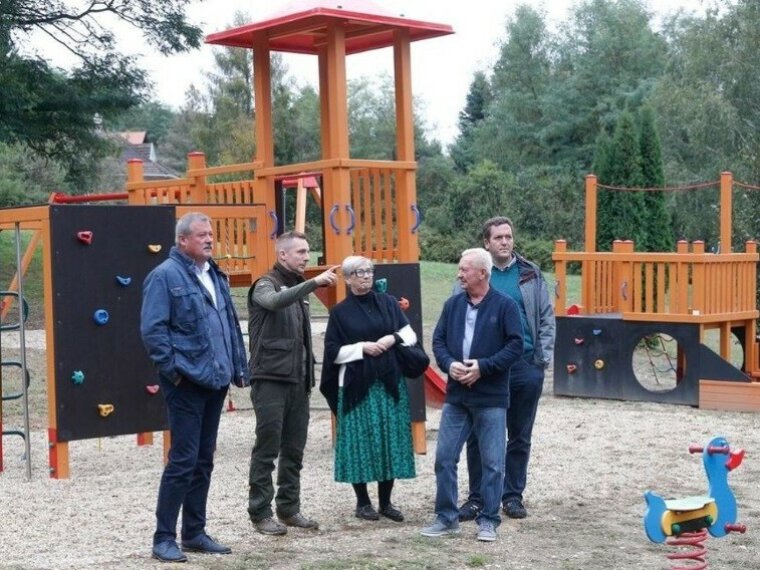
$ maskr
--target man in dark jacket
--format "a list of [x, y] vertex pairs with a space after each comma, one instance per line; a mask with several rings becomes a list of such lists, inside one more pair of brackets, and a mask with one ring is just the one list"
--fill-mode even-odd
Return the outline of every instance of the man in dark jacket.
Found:
[[[500, 216], [491, 218], [484, 223], [482, 234], [485, 249], [491, 254], [493, 264], [490, 281], [492, 287], [515, 300], [520, 311], [524, 340], [524, 354], [510, 370], [510, 407], [507, 420], [507, 447], [502, 505], [503, 511], [510, 518], [524, 518], [528, 515], [523, 503], [523, 495], [526, 485], [532, 435], [538, 405], [542, 392], [545, 370], [552, 360], [555, 334], [555, 316], [545, 281], [538, 266], [514, 252], [514, 228], [510, 218]], [[480, 459], [476, 438], [472, 434], [467, 444], [467, 460], [469, 476], [469, 497], [459, 510], [459, 521], [474, 519], [481, 507], [480, 488]]]
[[[253, 284], [248, 295], [250, 360], [249, 364], [252, 377], [251, 396], [256, 417], [256, 439], [252, 450], [249, 479], [249, 515], [257, 531], [267, 535], [285, 535], [289, 526], [317, 530], [318, 524], [300, 513], [300, 475], [309, 419], [309, 397], [315, 382], [308, 295], [318, 287], [334, 285], [337, 279], [335, 266], [306, 281], [303, 275], [311, 254], [305, 234], [287, 231], [278, 238], [275, 244], [277, 260], [273, 269]], [[275, 459], [278, 461], [277, 492], [276, 499], [272, 479]], [[271, 503], [275, 499], [278, 520], [274, 519]]]
[[435, 537], [459, 532], [457, 500], [457, 465], [462, 448], [471, 432], [477, 434], [482, 462], [481, 492], [483, 496], [483, 508], [478, 515], [478, 541], [496, 541], [496, 528], [500, 523], [499, 509], [503, 482], [506, 445], [505, 425], [509, 400], [509, 369], [522, 355], [523, 345], [519, 311], [513, 300], [499, 293], [490, 286], [491, 258], [485, 249], [476, 248], [463, 251], [457, 275], [465, 294], [451, 296], [445, 303], [433, 336], [433, 350], [439, 368], [448, 373], [447, 392], [440, 422], [435, 463], [436, 482], [435, 521], [420, 532], [424, 536]]
[[168, 258], [151, 272], [144, 281], [140, 328], [144, 344], [159, 373], [160, 385], [166, 402], [171, 438], [171, 446], [159, 489], [156, 513], [157, 525], [153, 540], [153, 557], [164, 562], [184, 562], [187, 558], [176, 544], [176, 529], [179, 512], [182, 507], [182, 548], [186, 551], [219, 554], [231, 553], [229, 548], [216, 542], [205, 533], [207, 499], [222, 407], [231, 380], [240, 387], [249, 383], [245, 349], [239, 324], [232, 303], [227, 277], [212, 260], [213, 237], [210, 219], [202, 213], [188, 213], [176, 224], [176, 244], [171, 250]]

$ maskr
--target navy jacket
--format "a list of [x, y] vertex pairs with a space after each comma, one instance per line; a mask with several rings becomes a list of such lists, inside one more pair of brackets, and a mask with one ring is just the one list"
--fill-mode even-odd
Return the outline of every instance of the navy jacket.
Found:
[[205, 388], [220, 389], [228, 386], [231, 380], [238, 386], [249, 385], [249, 379], [245, 349], [241, 329], [233, 307], [227, 277], [213, 261], [209, 261], [217, 286], [217, 291], [225, 296], [229, 329], [232, 333], [232, 354], [233, 378], [226, 377], [216, 361], [210, 337], [211, 327], [208, 321], [205, 304], [211, 302], [207, 292], [194, 273], [193, 260], [180, 252], [175, 246], [170, 251], [169, 258], [151, 271], [144, 281], [140, 328], [143, 341], [149, 356], [157, 368], [160, 376], [166, 380], [176, 383], [183, 377]]
[[[465, 404], [476, 407], [509, 407], [509, 369], [523, 354], [522, 330], [518, 306], [514, 300], [492, 288], [478, 305], [477, 314], [469, 358], [478, 360], [481, 376], [470, 388], [448, 377], [446, 403]], [[447, 374], [452, 363], [464, 360], [462, 355], [466, 310], [470, 298], [465, 294], [451, 296], [445, 303], [433, 336], [433, 350], [438, 367]]]

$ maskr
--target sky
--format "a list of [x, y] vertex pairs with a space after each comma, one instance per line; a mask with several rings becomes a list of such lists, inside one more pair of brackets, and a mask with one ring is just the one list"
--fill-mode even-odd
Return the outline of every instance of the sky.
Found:
[[[459, 112], [463, 109], [473, 74], [479, 70], [489, 71], [497, 57], [499, 40], [503, 39], [506, 22], [520, 2], [546, 11], [550, 25], [559, 26], [566, 15], [574, 0], [489, 0], [372, 0], [378, 5], [394, 13], [418, 20], [452, 25], [455, 33], [451, 35], [412, 43], [412, 87], [414, 96], [420, 101], [429, 133], [446, 145], [456, 139]], [[183, 104], [186, 90], [192, 83], [199, 87], [205, 82], [203, 73], [213, 70], [213, 46], [207, 45], [192, 53], [167, 56], [149, 52], [144, 44], [134, 41], [136, 37], [133, 30], [122, 43], [126, 52], [141, 54], [140, 63], [149, 73], [154, 85], [156, 99], [176, 109]], [[231, 28], [236, 11], [250, 15], [253, 22], [265, 19], [267, 15], [288, 5], [291, 0], [194, 0], [187, 11], [191, 21], [201, 26], [205, 35]], [[383, 73], [392, 78], [392, 49], [388, 48], [347, 57], [347, 78], [376, 77]], [[294, 54], [283, 54], [292, 76], [301, 84], [317, 84], [317, 57]], [[648, 0], [648, 6], [660, 16], [680, 8], [702, 11], [706, 0]]]

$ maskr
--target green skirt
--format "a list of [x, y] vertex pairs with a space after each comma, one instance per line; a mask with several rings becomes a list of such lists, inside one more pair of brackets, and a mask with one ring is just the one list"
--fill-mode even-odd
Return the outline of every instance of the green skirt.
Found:
[[399, 399], [397, 403], [386, 391], [382, 383], [376, 380], [370, 388], [366, 397], [347, 413], [343, 411], [343, 389], [339, 389], [335, 453], [335, 480], [339, 482], [362, 483], [402, 478], [412, 478], [416, 476], [413, 452], [409, 406], [409, 399], [405, 379], [399, 380]]

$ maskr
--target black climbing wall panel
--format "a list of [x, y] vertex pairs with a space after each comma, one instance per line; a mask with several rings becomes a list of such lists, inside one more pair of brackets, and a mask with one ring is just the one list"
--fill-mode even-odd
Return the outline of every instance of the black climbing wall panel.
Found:
[[[582, 316], [558, 316], [554, 358], [554, 394], [559, 395], [684, 404], [697, 406], [699, 402], [699, 379], [735, 381], [749, 381], [744, 374], [699, 341], [698, 324], [624, 321], [618, 317]], [[633, 370], [633, 357], [638, 341], [644, 337], [656, 333], [664, 333], [676, 340], [684, 354], [686, 365], [683, 376], [671, 391], [649, 391], [638, 381]], [[602, 369], [597, 369], [594, 364], [598, 359], [604, 362]], [[572, 371], [567, 366], [574, 367]]]
[[[374, 280], [387, 279], [387, 293], [399, 299], [403, 297], [409, 301], [409, 308], [404, 312], [418, 338], [418, 342], [422, 343], [422, 308], [420, 274], [419, 263], [402, 263], [398, 264], [375, 264]], [[412, 421], [425, 421], [425, 408], [424, 382], [423, 377], [414, 379], [408, 379], [407, 383], [410, 399], [410, 411]]]
[[[59, 441], [66, 441], [162, 430], [167, 428], [162, 392], [151, 395], [145, 387], [158, 384], [156, 372], [143, 347], [139, 331], [142, 284], [149, 271], [166, 258], [174, 241], [175, 209], [170, 206], [114, 206], [66, 205], [51, 207], [52, 270], [57, 428]], [[97, 324], [93, 315], [99, 310], [107, 311], [109, 318], [105, 325]], [[103, 418], [98, 405], [113, 405], [113, 411]], [[79, 232], [92, 232], [89, 245], [78, 238]], [[71, 379], [78, 370], [83, 374], [83, 381], [78, 384]], [[151, 253], [148, 245], [161, 245], [159, 253]], [[126, 286], [119, 283], [118, 277], [130, 280]]]

